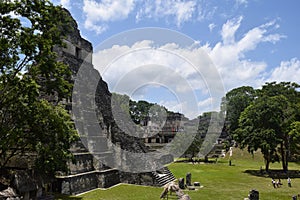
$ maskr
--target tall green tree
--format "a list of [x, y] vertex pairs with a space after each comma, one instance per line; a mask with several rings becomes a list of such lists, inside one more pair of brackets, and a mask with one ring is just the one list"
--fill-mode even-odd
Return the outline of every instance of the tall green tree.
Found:
[[300, 157], [300, 121], [296, 121], [292, 123], [290, 127], [289, 137], [290, 139], [290, 150], [291, 154], [290, 157], [295, 160], [299, 161]]
[[[36, 163], [35, 167], [45, 174], [53, 175], [55, 170], [66, 170], [66, 162], [70, 157], [69, 149], [72, 142], [76, 140], [77, 136], [69, 114], [59, 103], [62, 99], [66, 99], [70, 97], [71, 91], [70, 77], [71, 73], [68, 67], [62, 63], [58, 62], [56, 54], [53, 50], [53, 46], [63, 46], [63, 37], [68, 31], [69, 18], [62, 8], [54, 6], [47, 0], [2, 0], [0, 3], [0, 168], [5, 166], [14, 156], [32, 152], [36, 154]], [[51, 103], [42, 98], [54, 97]]]
[[300, 86], [296, 83], [286, 82], [275, 83], [277, 82], [272, 82], [270, 83], [266, 83], [258, 93], [259, 97], [265, 97], [265, 96], [281, 98], [282, 100], [280, 108], [282, 112], [278, 113], [274, 113], [275, 115], [280, 116], [281, 121], [277, 123], [279, 127], [276, 127], [278, 130], [277, 136], [279, 144], [278, 150], [280, 153], [282, 164], [283, 170], [288, 171], [288, 162], [290, 158], [291, 150], [290, 145], [291, 147], [291, 142], [289, 133], [291, 125], [296, 121], [300, 120], [299, 110], [300, 94], [299, 90]]
[[236, 129], [234, 137], [237, 142], [239, 142], [241, 148], [247, 147], [248, 151], [251, 153], [260, 149], [264, 157], [266, 166], [266, 170], [268, 170], [270, 162], [278, 161], [278, 153], [277, 149], [279, 141], [278, 135], [281, 133], [281, 125], [283, 122], [284, 113], [282, 108], [287, 101], [283, 96], [279, 97], [265, 97], [256, 99], [255, 101], [242, 112], [239, 121], [239, 127], [240, 128]]
[[239, 142], [242, 148], [247, 147], [249, 152], [253, 152], [260, 148], [266, 161], [266, 169], [268, 169], [270, 162], [281, 159], [283, 170], [288, 171], [288, 164], [290, 153], [292, 143], [290, 132], [292, 124], [299, 119], [299, 115], [298, 102], [300, 101], [298, 89], [300, 87], [294, 83], [285, 82], [279, 83], [274, 82], [272, 83], [267, 83], [259, 90], [257, 90], [257, 95], [254, 100], [241, 114], [238, 121], [238, 128], [235, 130], [234, 139]]
[[254, 99], [256, 95], [256, 92], [252, 87], [248, 86], [243, 86], [241, 87], [235, 88], [226, 93], [226, 96], [222, 98], [221, 107], [221, 112], [225, 117], [224, 130], [228, 135], [227, 139], [226, 140], [226, 149], [230, 149], [228, 148], [233, 145], [233, 138], [234, 132], [238, 127], [238, 121], [241, 114], [251, 103]]
[[225, 98], [223, 99], [222, 104], [222, 109], [226, 111], [226, 126], [229, 133], [233, 133], [238, 127], [238, 120], [241, 114], [251, 103], [254, 99], [256, 95], [256, 91], [253, 88], [249, 86], [244, 86], [237, 88], [233, 89], [227, 93]]

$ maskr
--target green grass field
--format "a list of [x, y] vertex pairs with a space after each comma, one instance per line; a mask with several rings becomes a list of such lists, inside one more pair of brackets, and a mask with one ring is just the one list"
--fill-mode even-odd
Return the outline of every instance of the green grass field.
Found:
[[[174, 163], [168, 166], [169, 168], [177, 178], [185, 177], [187, 172], [191, 172], [192, 176], [192, 182], [200, 182], [203, 187], [195, 191], [185, 191], [194, 200], [242, 200], [247, 197], [249, 190], [256, 189], [260, 192], [260, 199], [265, 200], [291, 200], [293, 195], [300, 194], [300, 178], [292, 178], [292, 188], [288, 187], [286, 178], [281, 180], [283, 184], [280, 188], [273, 188], [271, 182], [271, 178], [266, 175], [259, 176], [246, 173], [246, 170], [251, 170], [259, 173], [260, 166], [264, 166], [263, 160], [260, 154], [258, 154], [253, 157], [245, 151], [235, 149], [232, 158], [232, 166], [229, 166], [227, 157], [218, 160], [217, 164], [202, 164]], [[132, 185], [121, 184], [106, 190], [100, 189], [74, 197], [66, 197], [62, 199], [86, 200], [88, 199], [107, 200], [158, 200], [161, 192], [162, 188], [149, 187]], [[299, 170], [300, 165], [294, 163], [290, 163], [289, 168], [291, 170]], [[281, 169], [281, 165], [279, 163], [271, 164], [271, 170]], [[168, 198], [171, 199], [177, 199], [174, 195]]]

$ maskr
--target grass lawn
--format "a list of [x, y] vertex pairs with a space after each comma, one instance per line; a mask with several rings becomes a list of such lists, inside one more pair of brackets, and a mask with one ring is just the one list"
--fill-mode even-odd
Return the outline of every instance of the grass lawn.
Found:
[[[255, 170], [259, 173], [260, 166], [264, 166], [263, 160], [260, 154], [258, 154], [253, 157], [245, 151], [234, 149], [232, 159], [232, 166], [228, 166], [228, 158], [219, 159], [216, 164], [202, 164], [174, 163], [168, 166], [169, 168], [177, 178], [185, 177], [187, 172], [191, 172], [193, 182], [198, 181], [204, 187], [195, 191], [184, 191], [188, 193], [193, 200], [241, 200], [247, 197], [249, 190], [256, 189], [260, 192], [260, 199], [265, 200], [291, 200], [293, 195], [300, 193], [300, 178], [292, 178], [292, 187], [288, 188], [286, 179], [281, 180], [283, 184], [280, 188], [272, 188], [271, 179], [267, 175], [261, 176], [252, 175], [244, 171], [249, 170]], [[98, 189], [88, 193], [74, 197], [57, 198], [60, 199], [64, 199], [85, 200], [89, 199], [106, 200], [158, 200], [161, 192], [163, 188], [148, 187], [132, 185], [121, 184], [106, 190]], [[290, 163], [289, 168], [291, 170], [299, 170], [300, 165], [294, 163]], [[279, 163], [271, 164], [271, 169], [281, 169], [281, 165]], [[174, 195], [168, 198], [171, 199], [177, 199]]]

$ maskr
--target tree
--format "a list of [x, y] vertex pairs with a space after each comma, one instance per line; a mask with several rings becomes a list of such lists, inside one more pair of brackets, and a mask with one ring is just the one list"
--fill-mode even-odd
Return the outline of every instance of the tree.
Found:
[[279, 151], [280, 151], [283, 170], [288, 171], [288, 163], [290, 155], [290, 147], [291, 143], [289, 133], [291, 124], [300, 119], [299, 111], [300, 93], [296, 90], [300, 87], [298, 84], [289, 82], [282, 82], [280, 83], [272, 82], [270, 83], [266, 83], [258, 93], [261, 97], [265, 96], [274, 97], [278, 97], [284, 98], [285, 101], [282, 101], [281, 109], [282, 109], [281, 113], [276, 115], [281, 115], [281, 123], [279, 124], [280, 128], [277, 136], [279, 140], [279, 146], [280, 144]]
[[289, 156], [295, 159], [295, 160], [299, 160], [300, 152], [300, 121], [296, 121], [292, 123], [290, 127], [289, 137], [290, 141], [290, 148], [291, 156]]
[[[69, 114], [59, 103], [62, 99], [66, 99], [70, 97], [71, 91], [70, 77], [71, 73], [68, 67], [62, 63], [58, 62], [56, 54], [53, 50], [53, 46], [63, 46], [63, 39], [64, 35], [70, 27], [68, 26], [69, 18], [61, 7], [53, 6], [48, 0], [2, 0], [0, 3], [0, 63], [0, 168], [4, 167], [12, 157], [30, 152], [36, 153], [36, 163], [35, 168], [48, 175], [54, 175], [54, 171], [59, 170], [66, 170], [66, 162], [70, 157], [69, 147], [78, 138]], [[54, 97], [51, 103], [42, 98]]]
[[228, 148], [233, 145], [233, 141], [232, 143], [234, 131], [238, 128], [238, 121], [241, 114], [250, 104], [254, 99], [256, 95], [256, 92], [252, 87], [248, 86], [243, 86], [241, 87], [235, 88], [226, 93], [226, 96], [222, 98], [221, 107], [221, 114], [225, 115], [225, 120], [224, 127], [223, 131], [227, 132], [228, 136], [226, 140], [226, 149], [230, 149]]
[[290, 135], [290, 128], [293, 123], [299, 119], [299, 112], [298, 103], [300, 99], [299, 96], [299, 92], [297, 91], [298, 85], [294, 83], [285, 82], [279, 83], [274, 82], [272, 83], [267, 83], [259, 90], [257, 90], [257, 95], [254, 100], [241, 114], [238, 123], [239, 128], [234, 133], [234, 138], [240, 143], [241, 148], [248, 147], [248, 151], [252, 152], [260, 148], [266, 161], [266, 170], [271, 161], [277, 161], [281, 157], [282, 166], [284, 171], [288, 171], [288, 164], [290, 152], [290, 146], [296, 144], [291, 144]]
[[292, 123], [290, 127], [289, 137], [290, 141], [290, 151], [291, 153], [290, 158], [293, 160], [299, 161], [300, 159], [300, 121], [296, 121]]
[[227, 110], [226, 111], [226, 123], [227, 129], [229, 133], [233, 133], [238, 127], [238, 120], [240, 116], [240, 115], [244, 110], [244, 109], [248, 107], [254, 99], [255, 97], [256, 92], [255, 91], [252, 87], [248, 86], [244, 86], [237, 88], [233, 89], [227, 93], [225, 98], [222, 103], [223, 105], [223, 109]]
[[281, 114], [283, 110], [281, 108], [284, 103], [284, 98], [272, 97], [265, 97], [263, 98], [258, 98], [244, 110], [241, 114], [239, 121], [239, 128], [235, 132], [234, 137], [237, 142], [239, 142], [241, 148], [247, 147], [249, 152], [252, 153], [257, 150], [260, 149], [264, 157], [266, 166], [266, 170], [268, 171], [270, 162], [278, 161], [277, 147], [279, 142], [278, 134], [281, 132], [282, 116]]

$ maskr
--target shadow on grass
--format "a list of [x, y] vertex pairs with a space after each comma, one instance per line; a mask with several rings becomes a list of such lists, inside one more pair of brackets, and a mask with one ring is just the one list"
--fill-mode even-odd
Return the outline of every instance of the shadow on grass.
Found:
[[190, 163], [194, 164], [207, 163], [212, 163], [214, 164], [218, 162], [218, 160], [216, 159], [210, 159], [206, 160], [208, 159], [195, 158], [191, 159], [187, 158], [181, 158], [183, 159], [179, 159], [173, 162], [176, 163]]
[[83, 198], [82, 197], [72, 196], [59, 194], [55, 194], [55, 199], [58, 200], [82, 200]]
[[286, 172], [282, 170], [270, 170], [267, 172], [263, 170], [246, 170], [243, 172], [254, 176], [263, 177], [276, 178], [285, 179], [289, 177], [292, 178], [300, 178], [300, 171], [298, 170], [290, 170], [287, 172]]

